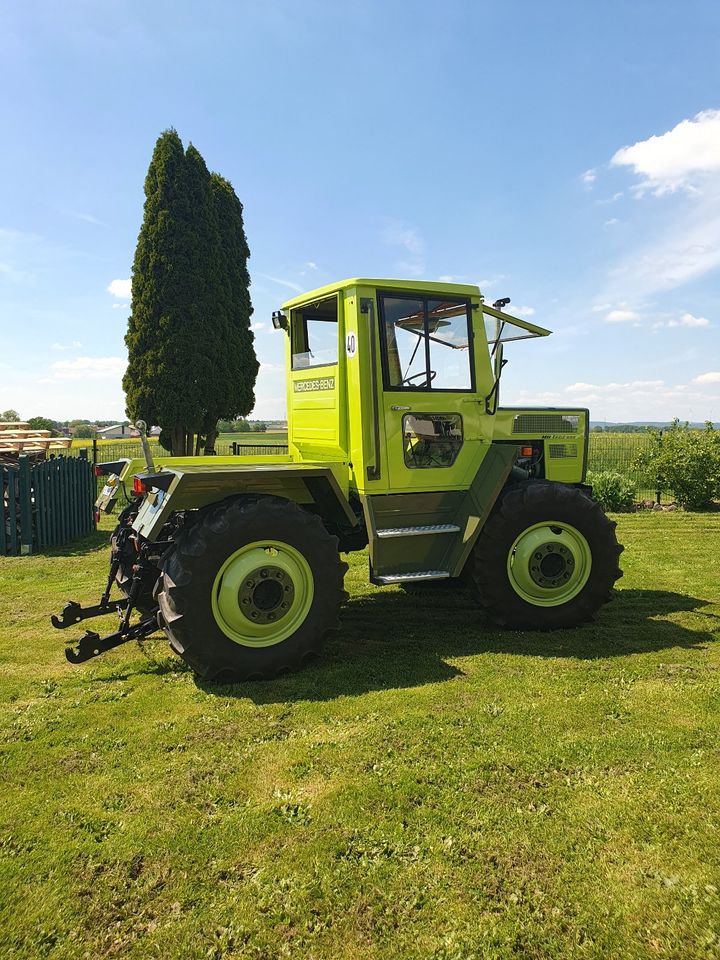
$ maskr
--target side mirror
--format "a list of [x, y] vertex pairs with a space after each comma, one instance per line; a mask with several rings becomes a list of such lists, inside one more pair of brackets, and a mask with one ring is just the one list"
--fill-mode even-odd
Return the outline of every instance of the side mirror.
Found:
[[289, 326], [287, 317], [280, 311], [274, 311], [272, 315], [272, 323], [275, 330], [280, 329], [287, 330]]

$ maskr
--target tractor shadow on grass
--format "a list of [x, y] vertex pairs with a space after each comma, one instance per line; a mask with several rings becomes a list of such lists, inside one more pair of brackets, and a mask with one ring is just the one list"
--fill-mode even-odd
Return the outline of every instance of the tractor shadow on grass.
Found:
[[[446, 661], [488, 653], [521, 656], [593, 660], [656, 652], [665, 649], [701, 649], [707, 644], [720, 639], [720, 616], [704, 610], [711, 602], [677, 593], [657, 590], [618, 590], [612, 603], [602, 610], [598, 621], [578, 629], [550, 632], [508, 632], [493, 626], [469, 596], [449, 592], [421, 598], [394, 591], [352, 598], [343, 608], [341, 633], [327, 643], [323, 657], [298, 674], [282, 676], [273, 681], [227, 685], [195, 681], [205, 693], [248, 698], [257, 704], [303, 700], [319, 701], [363, 694], [373, 690], [404, 688], [441, 682], [464, 676], [462, 668]], [[677, 613], [693, 613], [702, 620], [694, 630], [673, 620]]]
[[32, 556], [55, 557], [67, 557], [85, 555], [102, 547], [109, 550], [110, 538], [110, 531], [100, 529], [61, 546], [37, 548], [33, 550]]

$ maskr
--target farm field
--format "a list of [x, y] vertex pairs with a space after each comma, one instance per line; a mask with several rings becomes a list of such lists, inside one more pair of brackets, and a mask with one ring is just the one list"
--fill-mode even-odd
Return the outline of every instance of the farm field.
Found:
[[617, 517], [626, 577], [595, 625], [560, 633], [508, 633], [492, 628], [466, 596], [436, 593], [429, 602], [367, 585], [365, 555], [351, 557], [343, 630], [309, 670], [270, 683], [217, 686], [197, 682], [158, 636], [75, 668], [62, 656], [64, 637], [46, 619], [66, 599], [95, 600], [105, 575], [110, 518], [89, 540], [44, 555], [1, 559], [0, 759], [4, 792], [0, 812], [0, 955], [4, 958], [263, 958], [477, 960], [481, 958], [717, 958], [720, 954], [720, 792], [716, 789], [720, 756], [720, 514], [638, 514]]
[[[588, 456], [589, 469], [595, 471], [614, 470], [635, 480], [639, 497], [654, 496], [655, 491], [642, 486], [643, 482], [634, 467], [634, 461], [639, 454], [647, 449], [649, 439], [647, 434], [609, 433], [591, 433], [589, 437]], [[285, 446], [287, 442], [287, 432], [263, 433], [223, 433], [219, 435], [216, 446], [219, 453], [230, 453], [232, 443], [248, 446], [271, 447], [276, 445]], [[140, 441], [128, 440], [98, 440], [98, 448], [104, 458], [141, 455]], [[72, 445], [74, 454], [84, 447], [92, 450], [92, 442], [87, 440], [74, 440]], [[151, 445], [157, 446], [157, 439], [151, 439]]]
[[[218, 435], [218, 444], [228, 445], [235, 441], [244, 445], [263, 444], [287, 444], [287, 431], [278, 431], [276, 432], [254, 433], [222, 433]], [[140, 446], [139, 441], [131, 439], [102, 439], [97, 441], [98, 447], [105, 448], [114, 446], [130, 444]], [[84, 439], [73, 439], [72, 444], [72, 449], [92, 448], [92, 440]], [[158, 445], [158, 438], [150, 438], [151, 445]]]

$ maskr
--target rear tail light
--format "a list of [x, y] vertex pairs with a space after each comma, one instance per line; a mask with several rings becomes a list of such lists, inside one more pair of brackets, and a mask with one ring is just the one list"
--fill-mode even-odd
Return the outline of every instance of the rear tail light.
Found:
[[532, 457], [534, 453], [533, 446], [523, 446], [520, 450], [520, 457]]
[[133, 479], [133, 493], [137, 496], [143, 496], [147, 491], [143, 479], [139, 477], [135, 476]]
[[95, 477], [100, 477], [104, 475], [103, 472], [102, 468], [97, 464], [93, 466], [93, 470]]

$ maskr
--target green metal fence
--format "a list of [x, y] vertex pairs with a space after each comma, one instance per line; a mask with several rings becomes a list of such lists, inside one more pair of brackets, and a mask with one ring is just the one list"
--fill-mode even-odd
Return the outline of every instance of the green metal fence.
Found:
[[[91, 440], [87, 447], [73, 447], [66, 452], [75, 457], [86, 456], [96, 462], [108, 462], [126, 458], [131, 459], [143, 459], [143, 451], [140, 441], [124, 440], [93, 445]], [[274, 455], [287, 454], [288, 449], [287, 443], [247, 443], [240, 441], [227, 442], [219, 441], [216, 445], [216, 453], [221, 456]], [[168, 455], [168, 451], [161, 447], [157, 441], [151, 439], [150, 444], [151, 451], [156, 455]]]
[[[657, 491], [647, 485], [647, 481], [640, 473], [636, 465], [637, 457], [649, 448], [650, 438], [648, 433], [593, 433], [589, 435], [588, 466], [591, 471], [615, 471], [630, 479], [635, 484], [637, 499], [656, 499]], [[141, 442], [132, 440], [120, 440], [93, 445], [91, 440], [87, 448], [74, 448], [68, 452], [75, 456], [86, 456], [100, 462], [131, 458], [143, 458]], [[220, 455], [282, 455], [288, 452], [287, 443], [247, 443], [241, 441], [218, 441], [216, 452]], [[160, 453], [167, 453], [155, 440], [151, 440], [151, 449]], [[670, 491], [660, 491], [664, 498], [670, 496]]]
[[26, 455], [20, 455], [17, 465], [9, 465], [0, 467], [0, 501], [2, 508], [0, 519], [0, 555], [26, 555], [43, 548], [62, 545], [89, 533], [95, 529], [94, 505], [96, 486], [91, 462], [81, 457], [59, 457], [31, 465]]
[[670, 491], [659, 491], [648, 486], [648, 482], [635, 465], [639, 455], [648, 451], [651, 439], [649, 433], [593, 433], [589, 435], [588, 466], [589, 471], [614, 471], [629, 479], [635, 486], [637, 499], [656, 499], [670, 496]]

